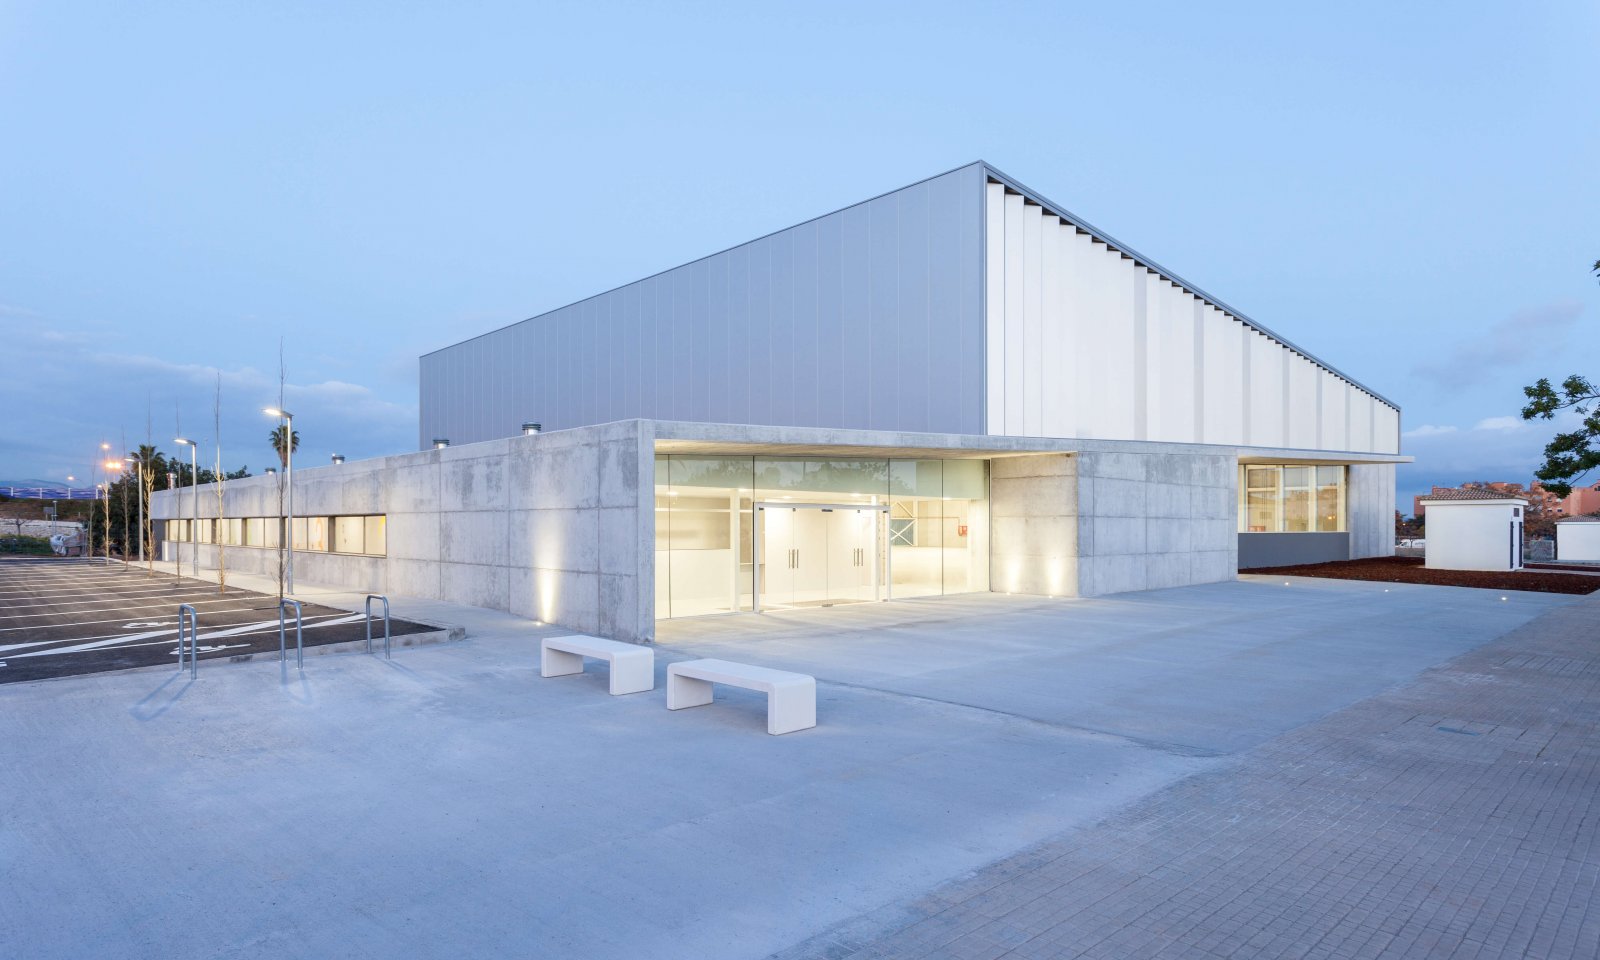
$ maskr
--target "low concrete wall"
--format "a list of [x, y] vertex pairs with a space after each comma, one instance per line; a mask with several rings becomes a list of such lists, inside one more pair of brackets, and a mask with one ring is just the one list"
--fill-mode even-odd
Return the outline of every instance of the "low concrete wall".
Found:
[[1343, 532], [1273, 533], [1237, 533], [1239, 569], [1245, 569], [1318, 563], [1350, 559], [1350, 534]]
[[[653, 556], [653, 487], [643, 471], [653, 470], [653, 440], [644, 422], [630, 421], [295, 471], [295, 515], [387, 515], [387, 556], [378, 558], [296, 552], [296, 580], [347, 589], [448, 600], [506, 611], [583, 632], [634, 642], [649, 642], [654, 636]], [[227, 482], [224, 516], [279, 516], [278, 478], [265, 476]], [[215, 489], [207, 484], [193, 502], [190, 489], [157, 492], [152, 500], [152, 514], [159, 519], [182, 519], [196, 508], [202, 518], [218, 516]], [[225, 562], [234, 569], [275, 576], [277, 551], [229, 547]], [[199, 546], [201, 565], [214, 570], [215, 546]]]

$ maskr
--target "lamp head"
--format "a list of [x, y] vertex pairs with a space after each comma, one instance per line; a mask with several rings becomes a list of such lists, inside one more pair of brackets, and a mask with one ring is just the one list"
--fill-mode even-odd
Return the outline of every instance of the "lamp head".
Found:
[[273, 407], [263, 408], [264, 413], [270, 416], [286, 419], [292, 419], [294, 415], [284, 410]]
[[195, 446], [195, 441], [185, 438], [174, 438], [173, 442], [180, 445]]

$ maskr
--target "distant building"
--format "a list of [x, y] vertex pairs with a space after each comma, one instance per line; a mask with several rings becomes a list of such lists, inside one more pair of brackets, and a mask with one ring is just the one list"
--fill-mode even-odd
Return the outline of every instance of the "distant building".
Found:
[[1536, 480], [1524, 487], [1522, 483], [1497, 481], [1493, 482], [1469, 481], [1458, 487], [1432, 486], [1430, 494], [1413, 496], [1413, 517], [1424, 517], [1427, 501], [1453, 492], [1478, 491], [1497, 493], [1526, 500], [1528, 517], [1566, 517], [1579, 516], [1600, 512], [1600, 483], [1585, 487], [1574, 488], [1569, 496], [1562, 498], [1547, 490]]

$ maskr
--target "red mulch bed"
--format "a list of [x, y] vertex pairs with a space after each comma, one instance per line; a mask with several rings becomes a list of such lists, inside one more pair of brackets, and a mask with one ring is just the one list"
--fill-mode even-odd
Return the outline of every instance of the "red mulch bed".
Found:
[[1426, 569], [1423, 558], [1405, 557], [1374, 558], [1271, 568], [1253, 568], [1239, 572], [1247, 574], [1289, 575], [1352, 580], [1426, 584], [1566, 594], [1588, 594], [1600, 588], [1600, 575], [1584, 575], [1568, 573], [1543, 573], [1529, 570], [1517, 571], [1461, 571]]

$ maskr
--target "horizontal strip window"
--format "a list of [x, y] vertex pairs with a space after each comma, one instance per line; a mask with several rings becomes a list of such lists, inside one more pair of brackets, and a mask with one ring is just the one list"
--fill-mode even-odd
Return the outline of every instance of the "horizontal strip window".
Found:
[[1342, 465], [1267, 465], [1249, 464], [1240, 466], [1240, 494], [1238, 531], [1242, 533], [1298, 533], [1346, 531], [1346, 467]]
[[[372, 556], [387, 556], [386, 515], [296, 517], [293, 521], [293, 541], [295, 551]], [[171, 542], [193, 542], [278, 550], [282, 543], [285, 520], [281, 517], [233, 518], [165, 521], [165, 540]]]

